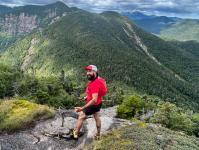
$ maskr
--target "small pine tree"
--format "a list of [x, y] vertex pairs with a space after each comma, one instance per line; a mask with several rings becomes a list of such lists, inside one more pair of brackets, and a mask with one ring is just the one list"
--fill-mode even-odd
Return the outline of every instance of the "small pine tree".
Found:
[[118, 117], [126, 119], [134, 117], [136, 113], [140, 112], [141, 110], [140, 98], [135, 96], [134, 94], [133, 96], [130, 96], [127, 100], [123, 100], [125, 101], [117, 108], [116, 114]]

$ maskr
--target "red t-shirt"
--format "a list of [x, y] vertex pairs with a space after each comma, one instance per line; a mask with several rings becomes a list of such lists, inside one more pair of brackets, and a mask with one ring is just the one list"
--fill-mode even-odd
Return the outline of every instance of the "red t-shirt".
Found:
[[86, 91], [87, 95], [87, 102], [89, 102], [92, 98], [92, 94], [97, 93], [98, 93], [98, 97], [97, 102], [93, 105], [97, 105], [101, 103], [102, 99], [100, 92], [100, 90], [102, 87], [102, 86], [101, 82], [97, 79], [96, 79], [92, 82], [91, 80], [89, 83]]

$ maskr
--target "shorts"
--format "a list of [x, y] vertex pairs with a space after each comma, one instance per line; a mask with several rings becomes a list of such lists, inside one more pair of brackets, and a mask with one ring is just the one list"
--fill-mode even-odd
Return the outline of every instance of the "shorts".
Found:
[[93, 105], [83, 110], [84, 114], [85, 112], [85, 115], [89, 116], [87, 115], [91, 115], [95, 113], [95, 112], [99, 112], [102, 105], [102, 101], [101, 103], [97, 105]]

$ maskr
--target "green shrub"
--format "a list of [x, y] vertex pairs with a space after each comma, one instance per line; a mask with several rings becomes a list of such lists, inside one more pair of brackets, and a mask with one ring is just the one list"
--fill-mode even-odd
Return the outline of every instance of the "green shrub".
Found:
[[102, 108], [108, 108], [107, 103], [106, 102], [102, 102]]
[[0, 98], [3, 98], [5, 95], [6, 94], [6, 90], [5, 86], [1, 83], [0, 84]]
[[195, 123], [185, 114], [180, 111], [181, 109], [175, 106], [175, 104], [172, 104], [168, 102], [167, 102], [164, 104], [159, 106], [158, 111], [158, 113], [150, 120], [156, 123], [160, 123], [164, 125], [168, 128], [176, 130], [182, 130], [190, 134], [192, 134], [196, 129], [196, 123]]
[[0, 121], [1, 123], [4, 119], [7, 113], [7, 111], [0, 111]]
[[[156, 102], [160, 100], [159, 99], [150, 97], [151, 96], [147, 96], [146, 94], [142, 96], [141, 97], [140, 103], [142, 107], [143, 109], [144, 107], [144, 111], [157, 109], [156, 103], [158, 103]], [[144, 113], [143, 111], [142, 113]]]
[[141, 111], [141, 109], [140, 98], [133, 95], [134, 96], [130, 96], [128, 99], [124, 100], [124, 102], [117, 108], [116, 115], [121, 118], [128, 119], [134, 117], [135, 114]]
[[149, 123], [150, 119], [150, 117], [145, 117], [144, 120], [146, 123]]
[[72, 96], [70, 96], [66, 93], [62, 94], [64, 95], [59, 94], [61, 95], [52, 98], [50, 102], [52, 103], [50, 105], [59, 108], [57, 107], [62, 106], [64, 108], [69, 109], [76, 103], [74, 102], [78, 102], [77, 101], [76, 97]]
[[198, 137], [199, 133], [199, 114], [197, 113], [196, 113], [192, 115], [192, 120], [195, 124], [196, 122], [196, 128], [195, 133]]
[[41, 104], [47, 104], [49, 102], [50, 98], [49, 94], [46, 92], [40, 91], [40, 90], [35, 93], [36, 98], [37, 96], [36, 103]]

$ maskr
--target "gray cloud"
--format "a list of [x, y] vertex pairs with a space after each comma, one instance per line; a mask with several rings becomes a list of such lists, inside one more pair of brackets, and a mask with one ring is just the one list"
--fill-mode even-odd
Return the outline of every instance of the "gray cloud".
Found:
[[[127, 12], [140, 11], [148, 14], [165, 15], [169, 16], [188, 17], [192, 18], [191, 17], [199, 18], [199, 17], [197, 17], [199, 12], [199, 4], [198, 0], [60, 0], [70, 7], [78, 7], [78, 8], [98, 13], [109, 10], [112, 10], [120, 12]], [[49, 4], [54, 3], [57, 1], [55, 0], [50, 0], [46, 1], [40, 0], [0, 0], [0, 4], [2, 5], [6, 5], [11, 7], [18, 6], [33, 4], [34, 5], [45, 5]]]

